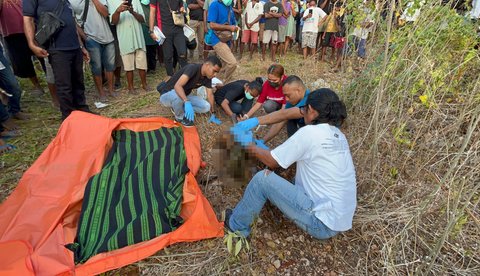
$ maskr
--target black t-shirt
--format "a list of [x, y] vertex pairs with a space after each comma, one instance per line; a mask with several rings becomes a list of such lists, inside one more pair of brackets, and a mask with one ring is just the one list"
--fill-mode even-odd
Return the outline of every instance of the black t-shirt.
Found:
[[[189, 9], [190, 13], [189, 11], [190, 19], [192, 20], [203, 21], [203, 6], [199, 6], [201, 7], [198, 9]], [[187, 3], [188, 5], [193, 4], [198, 4], [197, 0], [187, 0]]]
[[217, 104], [221, 105], [221, 104], [225, 98], [226, 99], [230, 102], [237, 101], [244, 98], [245, 94], [244, 85], [249, 82], [246, 80], [236, 80], [238, 81], [231, 82], [227, 84], [215, 92], [214, 97]]
[[[74, 19], [72, 10], [68, 1], [65, 1], [62, 13], [60, 14], [60, 18], [65, 24], [53, 37], [53, 42], [49, 45], [47, 45], [47, 50], [71, 50], [78, 49], [80, 46], [77, 35], [76, 24]], [[60, 0], [46, 0], [42, 1], [34, 0], [23, 0], [23, 15], [25, 16], [32, 17], [38, 21], [40, 15], [45, 12], [54, 12]]]
[[[183, 32], [183, 27], [178, 26], [174, 24], [173, 18], [169, 8], [173, 11], [178, 11], [183, 5], [183, 1], [179, 0], [151, 0], [149, 4], [156, 7], [157, 20], [159, 17], [161, 21], [158, 25], [162, 24], [160, 27], [163, 33], [166, 35], [179, 32]], [[159, 14], [157, 14], [160, 13], [160, 17]]]
[[208, 88], [212, 87], [211, 83], [211, 79], [209, 79], [205, 76], [202, 76], [201, 71], [202, 64], [188, 64], [175, 73], [167, 82], [161, 93], [166, 92], [172, 90], [179, 79], [182, 75], [186, 75], [190, 78], [183, 88], [186, 95], [189, 95], [193, 89], [195, 89], [201, 86], [204, 86]]

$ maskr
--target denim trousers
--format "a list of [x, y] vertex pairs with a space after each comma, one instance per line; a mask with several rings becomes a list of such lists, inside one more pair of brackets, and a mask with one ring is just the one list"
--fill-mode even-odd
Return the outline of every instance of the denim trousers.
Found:
[[86, 49], [88, 50], [90, 57], [90, 66], [93, 76], [100, 76], [102, 73], [102, 69], [108, 72], [113, 72], [115, 69], [115, 46], [113, 41], [107, 44], [101, 44], [89, 37], [88, 36], [85, 42]]
[[260, 212], [267, 200], [277, 207], [284, 215], [302, 229], [312, 236], [318, 239], [327, 239], [339, 233], [330, 229], [326, 226], [317, 218], [312, 210], [314, 206], [313, 202], [305, 192], [303, 188], [290, 182], [274, 173], [268, 170], [264, 170], [257, 173], [249, 183], [241, 200], [234, 209], [229, 221], [230, 230], [241, 232], [239, 233], [246, 237], [251, 233], [251, 225]]
[[8, 114], [15, 114], [21, 111], [20, 102], [22, 92], [18, 82], [10, 65], [3, 53], [3, 49], [0, 45], [0, 62], [4, 65], [4, 69], [0, 70], [0, 88], [13, 96], [8, 97], [8, 104], [6, 109], [2, 103], [0, 103], [0, 122], [3, 122], [9, 119], [10, 115]]
[[[172, 108], [175, 115], [175, 119], [178, 121], [183, 119], [184, 115], [184, 103], [182, 99], [181, 99], [173, 89], [168, 92], [160, 96], [160, 103], [165, 106]], [[187, 98], [191, 103], [195, 113], [206, 113], [210, 111], [210, 103], [205, 100], [201, 97], [192, 95], [188, 95]]]

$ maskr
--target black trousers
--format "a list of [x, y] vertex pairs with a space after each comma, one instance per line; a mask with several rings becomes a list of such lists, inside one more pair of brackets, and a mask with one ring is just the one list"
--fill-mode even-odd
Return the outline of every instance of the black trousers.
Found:
[[183, 30], [182, 32], [174, 32], [169, 34], [165, 34], [166, 38], [162, 46], [164, 58], [165, 65], [168, 76], [172, 76], [174, 73], [173, 58], [174, 60], [175, 50], [177, 54], [177, 59], [181, 68], [187, 64], [187, 51], [184, 32], [183, 34]]
[[156, 57], [157, 53], [157, 49], [158, 45], [156, 44], [154, 45], [146, 45], [147, 66], [148, 71], [152, 71], [156, 70], [156, 64], [157, 60]]
[[229, 103], [229, 106], [233, 113], [237, 114], [238, 115], [243, 114], [241, 115], [247, 114], [250, 110], [253, 104], [253, 99], [251, 100], [244, 98], [241, 103], [241, 104], [235, 101]]
[[302, 119], [292, 119], [287, 121], [287, 133], [288, 137], [294, 136], [292, 135], [295, 134], [298, 129], [304, 126], [305, 126], [304, 120]]
[[91, 111], [86, 103], [83, 68], [83, 56], [80, 49], [76, 49], [74, 50], [53, 50], [49, 51], [49, 58], [54, 74], [58, 97], [60, 105], [60, 110], [62, 114], [62, 120], [69, 116], [72, 111], [77, 110], [89, 112]]

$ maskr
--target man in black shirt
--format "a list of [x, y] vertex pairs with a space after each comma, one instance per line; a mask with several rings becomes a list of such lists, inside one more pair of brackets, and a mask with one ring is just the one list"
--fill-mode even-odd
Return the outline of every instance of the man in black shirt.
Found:
[[170, 78], [174, 73], [174, 68], [173, 63], [175, 50], [177, 54], [177, 59], [181, 67], [184, 67], [187, 63], [187, 51], [183, 29], [183, 26], [175, 25], [173, 20], [172, 11], [184, 13], [185, 11], [182, 0], [166, 0], [162, 1], [158, 0], [151, 0], [150, 5], [149, 32], [153, 40], [157, 39], [153, 32], [155, 20], [157, 18], [157, 24], [161, 31], [162, 31], [166, 38], [162, 45], [162, 47], [167, 74]]
[[[221, 61], [216, 56], [211, 56], [202, 64], [189, 64], [183, 67], [178, 71], [164, 84], [159, 85], [160, 99], [160, 103], [167, 107], [171, 107], [175, 115], [175, 120], [188, 127], [193, 125], [194, 117], [194, 113], [205, 113], [213, 110], [213, 106], [212, 80], [220, 70], [222, 66]], [[190, 95], [192, 90], [204, 85], [207, 89], [208, 101], [198, 96], [194, 96]]]
[[[221, 106], [224, 111], [232, 120], [235, 124], [237, 121], [237, 117], [248, 113], [252, 107], [254, 99], [261, 93], [262, 87], [262, 83], [257, 80], [250, 82], [246, 80], [238, 80], [233, 82], [229, 83], [221, 88], [215, 92], [214, 97], [217, 104]], [[237, 102], [241, 100], [241, 103]]]
[[[204, 9], [203, 11], [204, 1], [202, 0], [187, 0], [188, 7], [190, 11], [189, 14], [190, 19], [188, 25], [195, 31], [197, 40], [197, 44], [198, 56], [199, 60], [203, 60], [203, 53], [204, 35], [205, 33], [203, 21]], [[193, 57], [193, 49], [190, 52], [190, 57]]]
[[[48, 57], [54, 73], [56, 87], [62, 115], [62, 120], [69, 116], [72, 111], [77, 110], [91, 112], [86, 102], [83, 69], [83, 58], [88, 62], [90, 58], [88, 53], [79, 38], [77, 31], [77, 26], [73, 16], [72, 10], [68, 1], [50, 0], [23, 0], [23, 17], [25, 34], [30, 48], [35, 55], [40, 58], [44, 58]], [[47, 12], [55, 13], [57, 9], [57, 5], [63, 5], [59, 19], [62, 20], [64, 25], [55, 33], [45, 45], [39, 45], [35, 38], [35, 32], [36, 28], [35, 24], [42, 13]]]

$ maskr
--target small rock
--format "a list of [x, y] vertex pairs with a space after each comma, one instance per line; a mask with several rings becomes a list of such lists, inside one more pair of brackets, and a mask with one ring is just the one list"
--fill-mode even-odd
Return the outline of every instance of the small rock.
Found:
[[276, 238], [275, 243], [280, 244], [280, 240], [278, 238], [277, 240]]
[[294, 238], [290, 236], [286, 238], [287, 243], [288, 242], [292, 242], [294, 239]]
[[267, 244], [268, 246], [272, 248], [276, 248], [276, 244], [272, 241], [268, 241]]
[[274, 265], [276, 269], [279, 269], [281, 265], [281, 261], [280, 260], [276, 260], [273, 262], [273, 266]]
[[306, 258], [301, 258], [300, 261], [304, 263], [304, 266], [309, 266], [310, 265], [310, 261]]
[[264, 238], [270, 240], [272, 239], [272, 237], [270, 233], [264, 233]]
[[299, 239], [300, 242], [304, 242], [305, 240], [304, 236], [302, 234], [301, 236], [300, 234]]
[[257, 224], [262, 224], [263, 222], [264, 221], [260, 218], [257, 219]]

